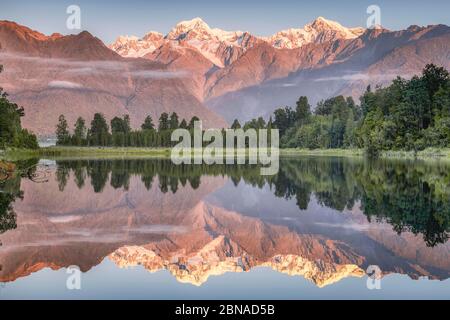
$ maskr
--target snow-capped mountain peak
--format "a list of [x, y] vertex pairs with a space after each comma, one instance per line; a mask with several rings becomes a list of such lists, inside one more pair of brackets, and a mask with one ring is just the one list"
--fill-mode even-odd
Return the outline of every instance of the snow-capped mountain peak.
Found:
[[330, 32], [335, 32], [338, 37], [342, 36], [346, 39], [356, 38], [364, 33], [365, 29], [361, 27], [353, 28], [347, 28], [341, 25], [340, 23], [326, 19], [322, 17], [318, 17], [315, 21], [305, 26], [305, 31]]
[[194, 30], [198, 30], [209, 31], [211, 30], [208, 24], [201, 19], [201, 18], [198, 17], [191, 20], [188, 20], [180, 22], [169, 32], [168, 37], [171, 39], [175, 38], [179, 36], [187, 33]]
[[320, 17], [299, 29], [293, 28], [281, 31], [271, 37], [265, 38], [257, 38], [247, 32], [237, 31], [227, 31], [216, 28], [212, 28], [199, 17], [180, 22], [165, 36], [157, 32], [150, 32], [141, 39], [133, 36], [120, 36], [115, 43], [109, 47], [124, 57], [142, 57], [153, 52], [166, 43], [176, 47], [187, 47], [195, 49], [217, 66], [222, 67], [232, 62], [258, 41], [265, 41], [278, 49], [295, 49], [310, 43], [322, 43], [339, 39], [353, 39], [359, 37], [365, 32], [365, 28], [347, 28], [336, 22]]
[[118, 53], [122, 56], [127, 57], [142, 57], [147, 54], [152, 52], [162, 45], [164, 38], [162, 34], [157, 32], [153, 31], [149, 32], [141, 39], [135, 36], [119, 36], [115, 42], [108, 47]]
[[206, 41], [216, 41], [229, 42], [234, 44], [244, 33], [240, 31], [225, 31], [221, 29], [215, 28], [210, 28], [209, 25], [200, 18], [193, 18], [195, 19], [180, 22], [170, 31], [166, 37], [166, 39], [172, 40], [185, 41], [193, 40]]
[[310, 43], [321, 43], [341, 39], [352, 39], [361, 36], [365, 30], [364, 28], [346, 28], [337, 22], [326, 19], [322, 17], [318, 17], [317, 19], [300, 29], [293, 28], [281, 31], [269, 38], [264, 39], [275, 47], [282, 49], [291, 49], [298, 48]]
[[158, 40], [158, 41], [162, 39], [165, 36], [161, 33], [156, 31], [151, 31], [147, 33], [146, 33], [142, 39], [143, 40], [149, 40], [153, 41]]
[[165, 36], [157, 32], [149, 32], [141, 39], [134, 36], [121, 36], [109, 47], [121, 55], [127, 57], [142, 57], [153, 52], [162, 45], [166, 44], [172, 47], [187, 47], [195, 49], [217, 66], [222, 67], [231, 62], [254, 43], [250, 38], [252, 37], [249, 33], [245, 33], [241, 31], [227, 31], [216, 28], [212, 28], [200, 18], [193, 19], [180, 22]]
[[331, 29], [338, 30], [347, 29], [340, 24], [340, 23], [330, 20], [320, 16], [310, 23], [305, 26], [305, 29], [309, 27], [309, 28], [318, 29]]

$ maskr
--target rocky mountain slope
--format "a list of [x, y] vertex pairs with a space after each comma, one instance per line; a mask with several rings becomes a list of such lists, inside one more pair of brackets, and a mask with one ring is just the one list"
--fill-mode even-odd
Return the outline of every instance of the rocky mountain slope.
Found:
[[130, 115], [132, 125], [138, 128], [149, 113], [156, 121], [162, 112], [177, 112], [180, 118], [190, 119], [193, 115], [201, 117], [207, 127], [222, 127], [226, 125], [222, 118], [208, 109], [189, 87], [191, 75], [187, 72], [170, 70], [164, 64], [143, 59], [125, 59], [108, 48], [98, 39], [87, 32], [83, 32], [77, 35], [65, 36], [58, 35], [46, 36], [11, 22], [0, 22], [0, 62], [4, 67], [4, 72], [0, 76], [0, 84], [10, 95], [11, 100], [24, 106], [26, 115], [23, 121], [24, 126], [42, 136], [53, 135], [59, 114], [65, 114], [70, 124], [74, 123], [77, 117], [82, 116], [89, 122], [95, 112], [102, 112], [108, 119], [126, 114]]
[[[300, 95], [307, 95], [313, 103], [331, 96], [340, 94], [351, 95], [356, 98], [363, 92], [368, 85], [384, 85], [397, 76], [409, 77], [420, 72], [427, 63], [434, 63], [448, 67], [450, 63], [449, 54], [449, 27], [442, 25], [422, 27], [412, 26], [406, 30], [390, 31], [379, 26], [369, 30], [362, 28], [347, 28], [336, 22], [320, 17], [302, 28], [281, 31], [270, 37], [258, 37], [242, 31], [230, 32], [211, 28], [199, 18], [179, 23], [162, 41], [159, 37], [156, 42], [148, 41], [146, 45], [156, 49], [151, 52], [144, 50], [140, 56], [153, 61], [172, 64], [173, 69], [190, 69], [196, 76], [196, 83], [192, 87], [196, 95], [215, 111], [223, 116], [230, 122], [235, 118], [245, 120], [262, 115], [267, 117], [276, 107], [293, 104]], [[130, 56], [127, 51], [115, 50], [121, 55]], [[187, 52], [181, 59], [180, 52]], [[110, 47], [117, 48], [117, 42]]]
[[[439, 25], [426, 27], [412, 27], [406, 30], [394, 32], [381, 29], [367, 31], [359, 38], [348, 40], [339, 40], [318, 45], [306, 45], [298, 49], [288, 50], [276, 50], [268, 46], [253, 47], [240, 59], [250, 58], [255, 64], [248, 63], [246, 68], [238, 61], [232, 65], [217, 72], [217, 78], [211, 77], [207, 84], [205, 95], [209, 106], [230, 121], [235, 118], [245, 120], [262, 115], [266, 117], [277, 107], [294, 104], [300, 95], [308, 96], [312, 104], [329, 97], [342, 94], [353, 96], [356, 100], [368, 86], [386, 85], [397, 76], [408, 78], [421, 72], [427, 63], [431, 63], [450, 68], [450, 30], [448, 26]], [[249, 82], [239, 80], [251, 78]], [[264, 57], [269, 60], [256, 60]]]

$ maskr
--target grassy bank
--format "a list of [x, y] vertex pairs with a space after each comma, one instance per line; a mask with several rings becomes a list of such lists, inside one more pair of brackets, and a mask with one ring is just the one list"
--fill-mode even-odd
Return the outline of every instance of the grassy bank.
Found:
[[[397, 159], [418, 159], [425, 160], [429, 159], [442, 160], [450, 160], [450, 149], [440, 149], [430, 148], [416, 153], [412, 151], [393, 151], [395, 150], [381, 152], [380, 158], [390, 159], [388, 158]], [[366, 155], [364, 149], [319, 149], [315, 150], [301, 149], [282, 149], [280, 152], [282, 156], [321, 156], [344, 157], [363, 157]]]
[[360, 157], [364, 156], [364, 150], [360, 149], [316, 149], [312, 150], [308, 149], [281, 149], [279, 154], [283, 157], [307, 156], [319, 156], [342, 157]]
[[[171, 152], [171, 148], [130, 148], [98, 147], [58, 147], [55, 146], [43, 148], [36, 150], [10, 149], [4, 151], [0, 150], [0, 159], [13, 160], [36, 157], [57, 158], [153, 158], [170, 158]], [[314, 150], [304, 149], [280, 149], [280, 157], [317, 156], [342, 157], [364, 157], [365, 153], [363, 149], [318, 149]], [[393, 159], [450, 160], [450, 149], [427, 149], [416, 153], [409, 151], [385, 151], [380, 154], [381, 158]], [[242, 150], [236, 153], [246, 152]]]
[[38, 153], [42, 157], [70, 158], [73, 157], [81, 158], [88, 157], [114, 158], [121, 157], [127, 157], [134, 158], [138, 157], [153, 158], [163, 158], [170, 157], [170, 148], [136, 148], [132, 147], [128, 148], [102, 147], [47, 147], [45, 148], [41, 148]]
[[[409, 159], [432, 160], [450, 160], [450, 149], [440, 149], [430, 148], [416, 153], [412, 151], [393, 151], [395, 150], [381, 152], [380, 158], [389, 159]], [[363, 157], [366, 155], [364, 149], [319, 149], [315, 150], [301, 149], [282, 149], [279, 153], [283, 156], [321, 156], [344, 157]]]
[[14, 161], [16, 160], [34, 158], [39, 157], [39, 150], [19, 149], [7, 149], [5, 150], [0, 150], [0, 160]]

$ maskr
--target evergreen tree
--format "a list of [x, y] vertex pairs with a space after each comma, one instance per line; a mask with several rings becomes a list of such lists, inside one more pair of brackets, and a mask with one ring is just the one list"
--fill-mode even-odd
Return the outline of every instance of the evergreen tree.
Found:
[[144, 130], [154, 130], [155, 128], [154, 126], [152, 117], [150, 115], [146, 117], [144, 122], [141, 126], [141, 129]]
[[118, 133], [122, 133], [125, 135], [131, 132], [130, 119], [128, 115], [125, 115], [123, 118], [115, 117], [111, 120], [111, 130], [112, 134]]
[[109, 128], [107, 123], [103, 115], [104, 114], [96, 113], [91, 123], [91, 127], [89, 131], [89, 141], [91, 145], [96, 146], [108, 146], [110, 139]]
[[134, 139], [134, 135], [130, 134], [131, 132], [130, 120], [128, 115], [125, 115], [122, 119], [118, 117], [112, 118], [111, 123], [112, 141], [114, 146], [119, 147], [132, 146], [136, 146], [137, 141], [130, 141]]
[[111, 133], [113, 134], [120, 133], [124, 133], [123, 119], [122, 121], [122, 119], [118, 117], [114, 117], [111, 121]]
[[189, 123], [188, 128], [190, 129], [194, 129], [194, 125], [196, 121], [197, 122], [201, 120], [198, 117], [194, 116], [195, 117], [192, 117]]
[[269, 130], [273, 129], [273, 124], [272, 115], [269, 119], [268, 123], [267, 124], [267, 129]]
[[179, 118], [177, 114], [175, 112], [171, 114], [169, 122], [169, 127], [171, 130], [175, 130], [179, 128]]
[[169, 129], [169, 115], [166, 113], [162, 113], [159, 119], [159, 125], [158, 130], [161, 131]]
[[241, 129], [241, 125], [238, 120], [239, 119], [235, 119], [231, 127], [231, 129], [237, 130], [235, 129]]
[[78, 146], [84, 145], [85, 143], [86, 138], [87, 130], [85, 123], [85, 120], [81, 117], [79, 117], [75, 123], [74, 134], [73, 139], [74, 137], [74, 144]]
[[300, 125], [304, 124], [308, 122], [311, 115], [311, 107], [308, 101], [308, 97], [303, 96], [301, 97], [300, 97], [296, 104], [296, 118]]
[[66, 145], [68, 144], [70, 139], [70, 135], [68, 129], [68, 125], [67, 121], [64, 116], [65, 115], [60, 115], [58, 121], [58, 123], [56, 129], [57, 145]]
[[256, 129], [265, 129], [266, 127], [266, 122], [263, 117], [258, 117], [258, 119], [256, 121]]
[[130, 117], [129, 115], [124, 115], [123, 120], [123, 131], [125, 134], [129, 134], [131, 132]]
[[186, 120], [184, 119], [183, 119], [180, 124], [179, 127], [182, 129], [188, 129], [188, 125]]

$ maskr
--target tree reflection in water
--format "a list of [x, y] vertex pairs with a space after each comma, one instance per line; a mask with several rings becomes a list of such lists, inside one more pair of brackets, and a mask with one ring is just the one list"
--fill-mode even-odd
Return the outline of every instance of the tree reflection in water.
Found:
[[[320, 205], [340, 211], [353, 208], [355, 204], [360, 203], [362, 210], [369, 220], [388, 222], [398, 234], [408, 231], [416, 235], [422, 235], [427, 245], [432, 247], [448, 241], [450, 229], [450, 173], [449, 166], [443, 163], [429, 163], [417, 161], [393, 161], [383, 160], [371, 161], [360, 159], [348, 159], [321, 157], [305, 157], [294, 159], [282, 159], [279, 173], [275, 176], [261, 176], [259, 166], [219, 165], [173, 165], [170, 160], [148, 160], [144, 159], [126, 160], [91, 160], [57, 161], [56, 179], [60, 190], [63, 191], [69, 179], [73, 179], [78, 188], [85, 188], [89, 179], [94, 192], [101, 193], [108, 182], [114, 188], [128, 190], [131, 176], [139, 176], [148, 191], [157, 183], [157, 187], [164, 193], [175, 193], [188, 186], [196, 190], [201, 185], [201, 176], [226, 176], [236, 185], [244, 183], [260, 189], [268, 185], [276, 197], [288, 199], [295, 199], [299, 210], [306, 210], [313, 195]], [[20, 175], [7, 182], [14, 191], [3, 192], [0, 196], [1, 232], [15, 227], [15, 221], [11, 203], [18, 197], [24, 196], [20, 193]]]

